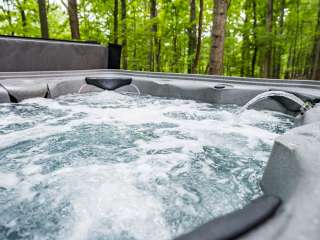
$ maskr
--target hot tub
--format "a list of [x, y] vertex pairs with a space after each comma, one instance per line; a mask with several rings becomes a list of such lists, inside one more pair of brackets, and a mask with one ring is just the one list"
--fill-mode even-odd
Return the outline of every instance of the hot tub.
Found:
[[[320, 104], [320, 81], [293, 81], [195, 75], [153, 73], [102, 69], [96, 70], [20, 72], [0, 73], [0, 150], [0, 203], [0, 236], [5, 239], [33, 238], [64, 239], [185, 239], [318, 239], [320, 235], [320, 174]], [[302, 111], [300, 106], [286, 98], [274, 96], [255, 104], [252, 109], [239, 114], [240, 107], [256, 96], [267, 91], [280, 91], [290, 93], [309, 103], [312, 108]], [[123, 84], [107, 85], [95, 84], [95, 80], [114, 80]]]

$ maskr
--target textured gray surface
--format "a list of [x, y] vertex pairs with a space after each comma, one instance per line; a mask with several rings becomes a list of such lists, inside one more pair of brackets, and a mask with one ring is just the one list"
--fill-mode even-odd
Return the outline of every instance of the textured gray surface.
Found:
[[[246, 79], [235, 79], [231, 78], [231, 80], [215, 76], [211, 77], [199, 75], [199, 80], [194, 75], [172, 74], [165, 74], [161, 75], [157, 73], [153, 74], [149, 73], [123, 71], [105, 70], [91, 70], [89, 71], [73, 71], [51, 72], [4, 73], [0, 73], [0, 83], [4, 79], [8, 80], [18, 78], [39, 79], [48, 83], [51, 96], [54, 97], [68, 93], [76, 93], [84, 82], [85, 77], [100, 77], [111, 76], [115, 77], [124, 76], [128, 76], [133, 77], [133, 83], [138, 86], [143, 94], [151, 94], [156, 96], [182, 98], [187, 99], [193, 99], [198, 101], [223, 104], [234, 103], [239, 105], [243, 105], [258, 94], [271, 89], [289, 91], [306, 98], [312, 98], [316, 97], [320, 90], [320, 83], [313, 81], [294, 81], [256, 80], [249, 81]], [[291, 102], [283, 99], [274, 100], [270, 98], [268, 101], [259, 103], [255, 107], [260, 109], [262, 108], [290, 113], [290, 110], [297, 110], [297, 106]], [[224, 83], [226, 87], [222, 89], [214, 88]]]
[[[10, 93], [21, 99], [28, 97], [42, 96], [48, 86], [52, 97], [56, 97], [64, 94], [81, 92], [96, 91], [102, 90], [85, 84], [84, 78], [92, 76], [129, 76], [133, 78], [133, 83], [138, 86], [142, 94], [149, 94], [157, 96], [190, 99], [205, 102], [223, 104], [229, 103], [243, 105], [258, 94], [270, 90], [279, 90], [291, 92], [307, 100], [314, 100], [320, 97], [320, 82], [312, 81], [289, 81], [230, 78], [214, 76], [202, 76], [178, 74], [164, 74], [139, 72], [104, 70], [84, 71], [38, 72], [16, 73], [0, 73], [0, 82]], [[271, 156], [262, 181], [262, 186], [266, 194], [273, 194], [281, 197], [284, 203], [274, 218], [249, 234], [242, 239], [283, 239], [287, 240], [296, 239], [319, 239], [320, 233], [320, 107], [319, 104], [297, 120], [299, 126], [276, 139]], [[291, 110], [296, 110], [294, 104], [282, 99], [269, 99], [255, 106], [260, 109], [269, 109], [294, 114]], [[0, 87], [0, 101], [4, 102], [8, 100], [5, 90]], [[136, 91], [131, 87], [126, 87], [118, 91]], [[220, 84], [226, 84], [226, 88], [218, 89], [214, 88]]]
[[[320, 121], [320, 104], [317, 104], [314, 108], [310, 109], [300, 120], [301, 125], [304, 125]], [[320, 154], [320, 147], [319, 149], [319, 156]], [[320, 160], [320, 157], [319, 158]]]
[[16, 78], [18, 79], [2, 80], [0, 81], [0, 85], [7, 90], [8, 94], [15, 98], [17, 101], [21, 101], [28, 98], [41, 97], [45, 97], [47, 93], [47, 83], [38, 79], [36, 80], [25, 79], [21, 78]]
[[9, 96], [7, 90], [5, 89], [0, 85], [0, 103], [5, 103], [10, 102]]
[[0, 37], [0, 71], [4, 72], [8, 71], [37, 71], [60, 70], [94, 69], [107, 67], [108, 55], [107, 48], [97, 44], [81, 43], [71, 42], [55, 41], [37, 40], [13, 38], [6, 38]]
[[[316, 119], [312, 116], [313, 120], [312, 123], [298, 127], [277, 138], [263, 178], [262, 185], [264, 192], [268, 194], [274, 194], [282, 198], [284, 203], [277, 216], [273, 218], [266, 224], [262, 226], [243, 239], [257, 239], [260, 235], [262, 239], [299, 239], [304, 240], [320, 238], [320, 142], [320, 118]], [[318, 108], [306, 114], [306, 118], [309, 119], [312, 115], [320, 117], [320, 106], [316, 107]], [[315, 111], [319, 112], [316, 115]]]

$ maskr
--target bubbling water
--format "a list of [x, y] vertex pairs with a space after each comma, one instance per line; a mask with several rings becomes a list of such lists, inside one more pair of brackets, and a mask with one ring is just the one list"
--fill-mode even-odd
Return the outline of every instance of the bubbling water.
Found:
[[271, 112], [246, 111], [241, 116], [237, 116], [238, 107], [231, 105], [212, 105], [186, 100], [167, 99], [147, 96], [129, 96], [111, 92], [103, 92], [80, 95], [67, 95], [54, 100], [48, 99], [32, 99], [16, 104], [0, 104], [0, 239], [171, 239], [209, 220], [240, 208], [261, 194], [259, 183], [275, 138], [293, 126], [292, 118]]

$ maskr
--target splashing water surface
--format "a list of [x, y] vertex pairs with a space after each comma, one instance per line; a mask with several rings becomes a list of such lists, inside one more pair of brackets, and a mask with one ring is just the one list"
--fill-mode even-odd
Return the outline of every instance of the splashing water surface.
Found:
[[211, 219], [240, 208], [261, 194], [259, 183], [275, 138], [293, 126], [293, 120], [286, 116], [270, 112], [247, 111], [240, 116], [236, 115], [239, 107], [231, 105], [213, 105], [184, 100], [167, 99], [147, 96], [142, 97], [122, 95], [114, 92], [104, 92], [79, 95], [67, 95], [54, 100], [48, 99], [32, 99], [16, 104], [0, 104], [0, 239], [171, 239]]

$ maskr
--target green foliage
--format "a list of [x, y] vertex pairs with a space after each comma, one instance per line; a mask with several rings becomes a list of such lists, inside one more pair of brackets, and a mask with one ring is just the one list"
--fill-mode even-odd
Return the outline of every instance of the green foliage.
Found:
[[[273, 14], [273, 29], [271, 33], [266, 31], [267, 0], [232, 0], [228, 13], [228, 17], [226, 29], [224, 68], [225, 75], [252, 76], [262, 76], [264, 58], [267, 44], [272, 42], [273, 64], [274, 69], [279, 65], [279, 73], [274, 72], [274, 77], [289, 78], [309, 78], [312, 66], [313, 49], [315, 38], [320, 34], [316, 32], [317, 27], [319, 0], [285, 0], [283, 26], [281, 24], [281, 0], [274, 1]], [[159, 42], [160, 56], [160, 71], [186, 72], [190, 58], [188, 54], [188, 30], [190, 26], [189, 17], [189, 0], [157, 0], [157, 17], [150, 19], [150, 0], [127, 0], [127, 30], [126, 35], [128, 43], [128, 68], [135, 70], [149, 70], [150, 60], [149, 61], [150, 51], [157, 53], [158, 49], [152, 41], [153, 34], [151, 30], [153, 25], [157, 25], [156, 38]], [[114, 0], [78, 0], [78, 13], [82, 40], [96, 40], [103, 44], [113, 42], [114, 36], [113, 30], [114, 18], [113, 14]], [[0, 34], [9, 35], [37, 37], [41, 37], [37, 0], [0, 0]], [[48, 0], [47, 7], [50, 38], [61, 39], [71, 39], [68, 15], [66, 7], [67, 0]], [[197, 73], [207, 73], [211, 41], [211, 33], [213, 13], [213, 0], [204, 0], [204, 14], [201, 53]], [[121, 5], [119, 0], [119, 41], [121, 44]], [[197, 0], [196, 19], [198, 25], [199, 7], [199, 1]], [[256, 58], [253, 70], [254, 54]], [[25, 15], [25, 21], [22, 17], [23, 11]], [[254, 2], [256, 7], [254, 13]]]

